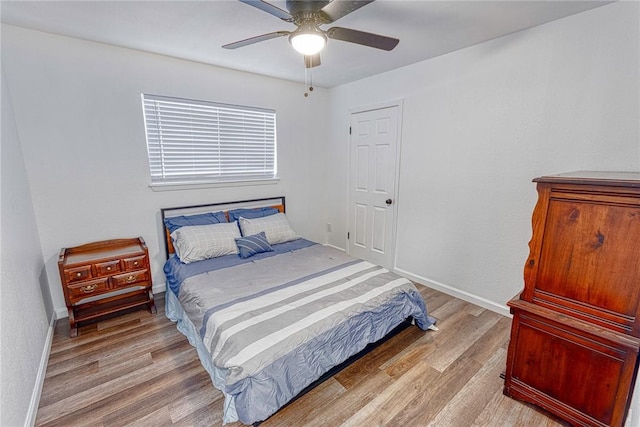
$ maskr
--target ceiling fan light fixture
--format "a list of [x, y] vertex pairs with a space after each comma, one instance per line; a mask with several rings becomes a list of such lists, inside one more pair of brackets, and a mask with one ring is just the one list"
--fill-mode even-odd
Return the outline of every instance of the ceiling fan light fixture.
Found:
[[310, 30], [295, 31], [290, 35], [289, 40], [295, 50], [304, 55], [315, 55], [323, 49], [327, 41], [327, 37], [319, 30], [315, 28], [311, 28]]

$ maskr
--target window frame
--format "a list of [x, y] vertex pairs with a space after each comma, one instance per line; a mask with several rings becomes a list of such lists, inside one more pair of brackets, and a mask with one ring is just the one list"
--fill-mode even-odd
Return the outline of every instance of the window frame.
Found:
[[[149, 186], [155, 191], [215, 187], [271, 184], [279, 182], [277, 171], [277, 150], [276, 111], [270, 109], [142, 93], [141, 98], [150, 182]], [[188, 173], [189, 167], [195, 173]]]

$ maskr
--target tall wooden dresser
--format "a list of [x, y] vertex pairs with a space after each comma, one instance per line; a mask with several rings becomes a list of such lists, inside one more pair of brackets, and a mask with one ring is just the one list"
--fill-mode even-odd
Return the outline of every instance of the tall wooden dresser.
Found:
[[505, 378], [504, 394], [538, 405], [575, 425], [602, 426], [623, 426], [636, 378], [640, 345], [640, 172], [576, 172], [536, 178], [538, 198], [532, 217], [533, 234], [529, 244], [530, 252], [524, 268], [524, 291], [508, 304], [513, 315]]

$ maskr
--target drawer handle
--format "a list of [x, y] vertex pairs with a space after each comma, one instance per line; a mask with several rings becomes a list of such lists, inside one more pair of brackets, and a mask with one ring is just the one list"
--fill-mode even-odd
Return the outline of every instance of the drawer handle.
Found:
[[92, 284], [94, 285], [89, 285], [81, 288], [81, 290], [85, 293], [89, 293], [93, 292], [97, 289], [98, 285], [96, 284]]
[[108, 271], [109, 271], [113, 268], [110, 266], [109, 266], [105, 269]]
[[76, 277], [81, 277], [82, 275], [82, 273], [81, 272], [77, 272], [76, 275]]
[[139, 264], [138, 260], [137, 262], [136, 260], [133, 264], [134, 266], [138, 266]]
[[135, 281], [136, 280], [136, 276], [134, 275], [130, 275], [126, 278], [126, 282], [129, 283], [131, 283]]

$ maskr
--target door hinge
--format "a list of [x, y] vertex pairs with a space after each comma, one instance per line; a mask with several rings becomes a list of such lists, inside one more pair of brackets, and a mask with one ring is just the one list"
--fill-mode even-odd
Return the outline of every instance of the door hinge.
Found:
[[349, 133], [351, 136], [352, 132], [352, 129], [350, 125], [349, 129]]
[[350, 234], [348, 231], [347, 236], [347, 240], [351, 239], [350, 238]]

